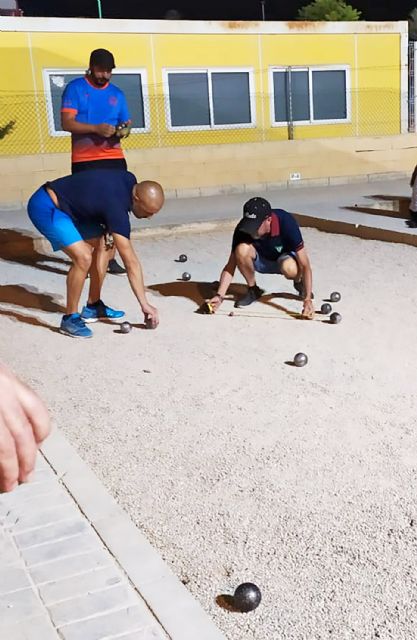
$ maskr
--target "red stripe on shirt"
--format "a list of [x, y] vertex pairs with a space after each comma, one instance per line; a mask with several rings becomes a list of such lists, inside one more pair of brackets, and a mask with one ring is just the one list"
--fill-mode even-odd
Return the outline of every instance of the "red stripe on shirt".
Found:
[[272, 213], [271, 228], [271, 236], [279, 236], [280, 234], [280, 222], [278, 217], [276, 214]]

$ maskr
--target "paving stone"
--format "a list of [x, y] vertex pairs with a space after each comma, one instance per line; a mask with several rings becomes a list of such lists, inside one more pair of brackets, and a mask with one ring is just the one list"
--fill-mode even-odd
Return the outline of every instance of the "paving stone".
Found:
[[106, 637], [106, 640], [169, 640], [167, 634], [163, 631], [161, 627], [154, 626], [156, 627], [149, 627], [135, 630], [135, 631], [120, 635], [108, 637]]
[[52, 625], [48, 617], [44, 613], [44, 615], [20, 621], [15, 624], [7, 625], [0, 621], [0, 638], [3, 640], [60, 640], [57, 632]]
[[43, 614], [44, 610], [43, 606], [39, 598], [32, 588], [30, 588], [0, 596], [0, 619], [2, 624], [5, 625], [22, 621], [25, 618], [35, 617]]
[[3, 568], [7, 567], [11, 565], [17, 565], [22, 563], [21, 558], [14, 544], [10, 535], [6, 532], [0, 529], [0, 553], [1, 565]]
[[24, 533], [15, 536], [15, 542], [20, 550], [28, 549], [37, 545], [42, 545], [46, 543], [61, 540], [90, 530], [90, 526], [88, 522], [79, 515], [76, 519], [63, 522], [55, 523]]
[[43, 584], [60, 580], [67, 578], [92, 570], [111, 565], [114, 565], [114, 561], [105, 549], [101, 548], [88, 552], [41, 564], [34, 567], [29, 567], [29, 572], [34, 582], [38, 587]]
[[58, 559], [80, 554], [82, 552], [95, 550], [98, 544], [98, 538], [93, 532], [87, 531], [88, 532], [63, 540], [49, 543], [27, 549], [22, 549], [21, 553], [25, 561], [29, 567]]
[[43, 495], [47, 495], [56, 491], [56, 481], [54, 477], [44, 482], [34, 483], [26, 483], [19, 486], [13, 491], [8, 493], [2, 494], [0, 499], [2, 503], [9, 506], [13, 506], [23, 502], [31, 501], [36, 497]]
[[14, 535], [16, 535], [31, 530], [46, 526], [50, 524], [83, 516], [75, 504], [68, 503], [60, 504], [42, 510], [20, 515], [18, 518], [10, 516], [5, 519], [4, 526], [11, 529]]
[[22, 589], [26, 589], [31, 586], [26, 569], [23, 567], [18, 567], [14, 566], [10, 567], [3, 567], [2, 557], [0, 555], [0, 595], [5, 594]]
[[134, 606], [114, 612], [69, 625], [64, 626], [59, 628], [59, 632], [64, 640], [100, 640], [114, 636], [121, 635], [126, 632], [138, 631], [136, 639], [141, 640], [141, 630], [150, 627], [148, 617], [150, 613], [144, 615], [143, 607], [138, 606]]
[[50, 469], [53, 473], [53, 471], [50, 465], [44, 457], [40, 451], [39, 451], [37, 455], [36, 462], [36, 467], [35, 465], [36, 470], [41, 469]]
[[146, 600], [153, 611], [158, 612], [158, 620], [168, 630], [172, 638], [183, 640], [195, 640], [198, 629], [198, 640], [225, 640], [224, 636], [200, 605], [189, 593], [173, 574], [157, 581], [143, 584], [140, 590], [141, 594]]
[[0, 517], [14, 518], [16, 520], [24, 515], [28, 516], [35, 513], [40, 513], [44, 510], [56, 506], [73, 503], [69, 495], [65, 492], [61, 486], [55, 483], [54, 489], [41, 495], [37, 495], [35, 500], [24, 494], [23, 497], [14, 501], [4, 500], [3, 496], [0, 497]]
[[48, 605], [71, 598], [75, 598], [97, 590], [104, 589], [127, 581], [119, 568], [115, 564], [110, 566], [80, 574], [62, 580], [54, 581], [38, 587], [42, 600]]
[[53, 471], [50, 466], [46, 466], [41, 468], [36, 468], [33, 475], [33, 478], [29, 484], [32, 485], [32, 484], [44, 482], [52, 480], [57, 480], [56, 474]]
[[138, 595], [130, 585], [125, 584], [112, 587], [65, 601], [57, 604], [48, 606], [49, 613], [54, 624], [58, 627], [85, 619], [114, 610], [121, 609], [125, 607], [134, 606], [138, 600]]

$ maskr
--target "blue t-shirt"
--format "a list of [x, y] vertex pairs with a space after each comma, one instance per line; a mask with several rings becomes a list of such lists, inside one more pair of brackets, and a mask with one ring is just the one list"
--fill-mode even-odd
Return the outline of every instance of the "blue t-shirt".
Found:
[[[66, 87], [62, 97], [61, 112], [73, 113], [77, 122], [96, 125], [104, 123], [115, 126], [130, 120], [128, 105], [123, 91], [113, 84], [109, 83], [103, 87], [94, 87], [87, 77], [73, 79]], [[72, 162], [79, 162], [104, 159], [124, 158], [120, 143], [120, 139], [116, 136], [105, 138], [93, 133], [86, 134], [72, 134]]]
[[242, 232], [239, 227], [243, 221], [239, 222], [234, 231], [232, 243], [232, 250], [233, 252], [240, 243], [252, 244], [260, 255], [268, 260], [275, 261], [283, 254], [292, 252], [296, 252], [302, 249], [304, 244], [299, 226], [292, 214], [281, 209], [273, 209], [272, 213], [271, 230], [270, 234], [256, 240], [246, 233]]
[[105, 171], [98, 169], [91, 169], [46, 183], [54, 192], [58, 198], [59, 208], [76, 221], [96, 221], [103, 225], [108, 232], [120, 234], [126, 238], [130, 238], [130, 227], [129, 212], [132, 207], [132, 190], [137, 181], [135, 176], [128, 171], [117, 169], [109, 169]]

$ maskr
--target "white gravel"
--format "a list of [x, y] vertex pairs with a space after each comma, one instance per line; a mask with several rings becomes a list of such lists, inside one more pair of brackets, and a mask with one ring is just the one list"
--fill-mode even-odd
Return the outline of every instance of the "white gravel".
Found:
[[[333, 307], [344, 316], [341, 325], [296, 320], [284, 311], [259, 303], [229, 318], [232, 302], [226, 301], [218, 317], [196, 315], [197, 282], [217, 279], [230, 247], [230, 232], [144, 240], [138, 244], [148, 283], [171, 295], [151, 295], [162, 316], [158, 331], [135, 330], [122, 336], [107, 324], [94, 325], [95, 337], [89, 341], [71, 340], [41, 325], [58, 325], [60, 315], [24, 307], [51, 304], [64, 293], [64, 276], [12, 263], [2, 262], [0, 325], [3, 337], [0, 355], [40, 391], [49, 403], [55, 422], [231, 640], [406, 639], [417, 638], [417, 511], [416, 358], [417, 252], [411, 247], [367, 241], [303, 230], [314, 267], [314, 288], [318, 307], [333, 289], [342, 292], [342, 301]], [[255, 613], [233, 614], [216, 606], [216, 595], [230, 593], [242, 581], [254, 581], [261, 587], [264, 599]], [[109, 276], [104, 297], [106, 302], [126, 309], [129, 322], [142, 322], [126, 279]], [[257, 281], [271, 292], [293, 293], [291, 284], [276, 276], [263, 276]], [[300, 350], [309, 356], [309, 364], [300, 370], [284, 363]], [[272, 300], [291, 312], [299, 309], [301, 302], [283, 297]], [[35, 287], [49, 296], [16, 296], [24, 291], [3, 286]], [[191, 283], [175, 282], [184, 269], [193, 274]], [[173, 262], [181, 252], [190, 258], [185, 265]]]

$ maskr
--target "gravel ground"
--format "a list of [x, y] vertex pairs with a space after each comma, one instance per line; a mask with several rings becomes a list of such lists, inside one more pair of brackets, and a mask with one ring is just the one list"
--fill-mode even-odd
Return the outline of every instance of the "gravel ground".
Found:
[[[129, 321], [139, 324], [129, 335], [121, 335], [108, 324], [94, 325], [95, 338], [88, 341], [71, 340], [50, 329], [58, 324], [64, 286], [65, 263], [43, 262], [40, 268], [3, 261], [0, 301], [1, 356], [40, 391], [50, 406], [54, 420], [230, 640], [303, 639], [409, 639], [417, 637], [416, 582], [417, 517], [416, 490], [417, 453], [415, 383], [417, 352], [415, 321], [417, 293], [411, 276], [417, 269], [417, 253], [413, 248], [303, 230], [314, 268], [314, 288], [318, 307], [333, 289], [341, 291], [342, 301], [333, 307], [343, 315], [342, 324], [333, 327], [317, 315], [315, 322], [298, 321], [290, 313], [301, 308], [290, 283], [273, 276], [259, 277], [258, 283], [276, 296], [229, 317], [233, 302], [226, 300], [217, 317], [195, 315], [196, 304], [219, 274], [227, 255], [231, 232], [143, 240], [138, 245], [152, 299], [161, 311], [161, 326], [154, 332], [140, 329], [141, 319], [126, 278], [108, 277], [104, 300], [126, 310]], [[262, 588], [263, 600], [257, 611], [245, 615], [229, 612], [216, 605], [216, 596], [229, 593], [242, 581], [254, 581]], [[309, 354], [309, 364], [301, 370], [286, 364], [298, 350]], [[186, 269], [193, 275], [190, 283], [175, 280]], [[190, 256], [186, 265], [173, 262], [181, 252]]]

